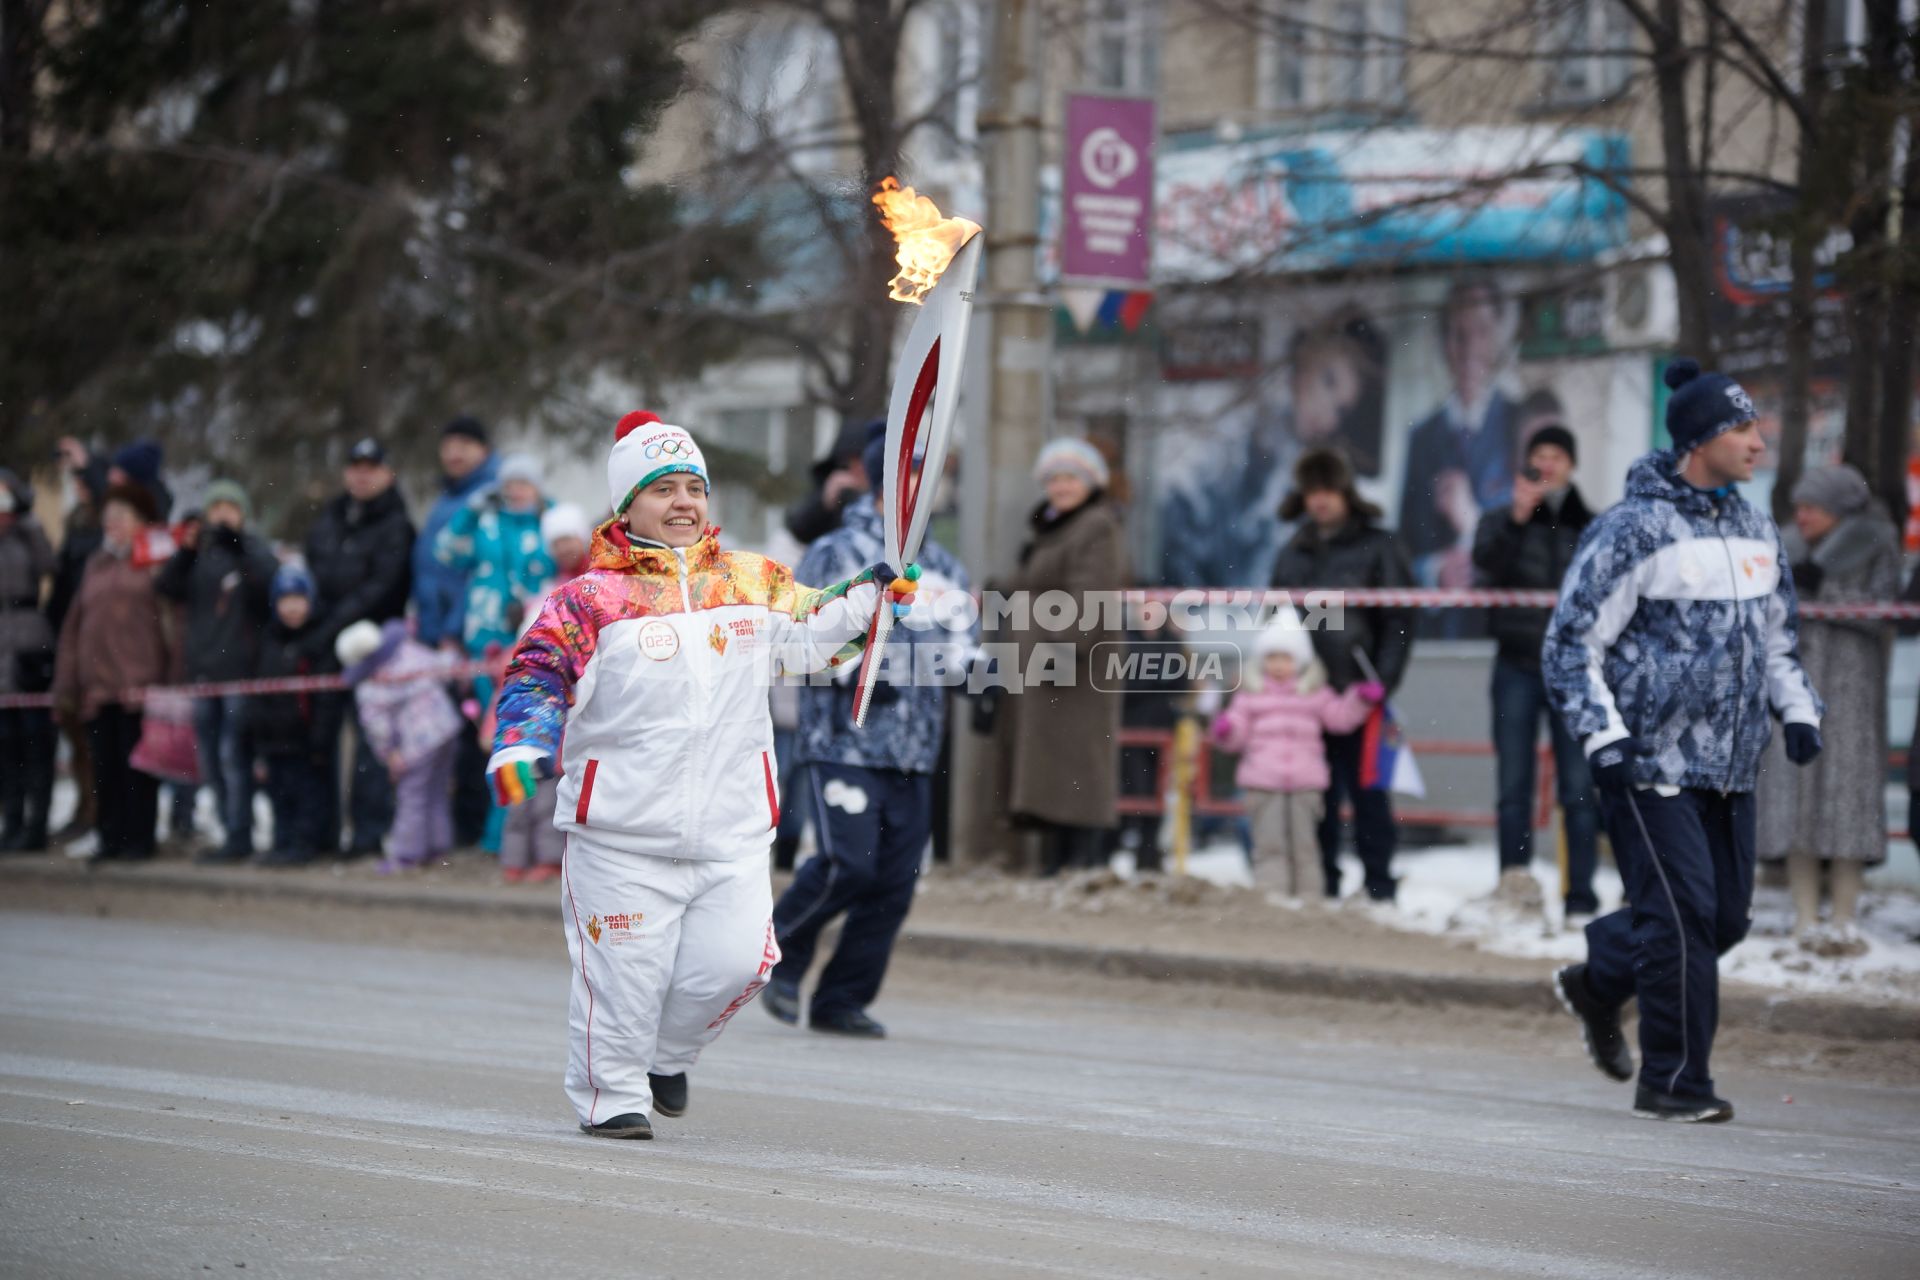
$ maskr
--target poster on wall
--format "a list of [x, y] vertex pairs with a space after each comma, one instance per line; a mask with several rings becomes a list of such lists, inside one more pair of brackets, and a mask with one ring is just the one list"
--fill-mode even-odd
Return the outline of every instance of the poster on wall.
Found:
[[[1382, 523], [1398, 532], [1418, 583], [1439, 588], [1476, 585], [1471, 553], [1474, 534], [1484, 516], [1508, 509], [1524, 442], [1545, 425], [1568, 425], [1563, 398], [1537, 375], [1523, 377], [1514, 360], [1516, 302], [1487, 277], [1471, 276], [1451, 282], [1438, 303], [1395, 305], [1393, 294], [1358, 297], [1316, 290], [1316, 304], [1284, 308], [1294, 327], [1282, 330], [1256, 375], [1214, 382], [1174, 380], [1163, 369], [1147, 495], [1154, 505], [1156, 580], [1169, 585], [1265, 586], [1278, 551], [1292, 532], [1277, 516], [1299, 454], [1318, 445], [1338, 448], [1352, 463], [1362, 496], [1380, 509]], [[1475, 631], [1472, 614], [1436, 615], [1430, 634], [1466, 637]]]
[[[1158, 520], [1158, 581], [1175, 585], [1265, 586], [1286, 532], [1277, 515], [1299, 453], [1317, 446], [1336, 446], [1347, 454], [1361, 478], [1380, 477], [1389, 353], [1380, 329], [1365, 309], [1349, 302], [1298, 323], [1286, 340], [1283, 358], [1244, 377], [1206, 382], [1206, 366], [1186, 363], [1162, 374], [1182, 380], [1164, 396], [1169, 419], [1159, 431], [1153, 466]], [[1219, 369], [1244, 370], [1245, 353]]]

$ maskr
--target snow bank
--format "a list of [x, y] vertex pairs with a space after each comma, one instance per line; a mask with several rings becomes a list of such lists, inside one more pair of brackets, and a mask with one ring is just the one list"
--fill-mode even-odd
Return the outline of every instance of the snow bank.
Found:
[[[1356, 899], [1361, 870], [1350, 854], [1342, 859], [1348, 907], [1387, 927], [1463, 940], [1494, 954], [1572, 961], [1585, 958], [1583, 935], [1567, 931], [1561, 918], [1557, 868], [1537, 861], [1532, 870], [1547, 902], [1547, 917], [1522, 918], [1490, 901], [1498, 860], [1491, 842], [1401, 851], [1394, 864], [1400, 879], [1398, 904], [1375, 906]], [[1819, 992], [1920, 1003], [1920, 896], [1898, 889], [1873, 888], [1863, 896], [1858, 925], [1865, 952], [1856, 956], [1825, 956], [1806, 949], [1790, 936], [1791, 908], [1785, 889], [1762, 887], [1756, 891], [1753, 927], [1747, 939], [1721, 960], [1721, 972], [1729, 980], [1780, 991]], [[1197, 850], [1188, 863], [1192, 874], [1221, 885], [1246, 886], [1252, 883], [1240, 846], [1222, 842]], [[1595, 885], [1604, 911], [1616, 908], [1623, 898], [1620, 878], [1611, 866], [1601, 867]]]

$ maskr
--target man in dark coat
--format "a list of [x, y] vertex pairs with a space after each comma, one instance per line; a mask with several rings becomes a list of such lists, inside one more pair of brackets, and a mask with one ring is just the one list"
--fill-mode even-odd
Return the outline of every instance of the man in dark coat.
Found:
[[[1293, 488], [1282, 505], [1280, 519], [1303, 522], [1277, 558], [1271, 584], [1275, 589], [1411, 587], [1414, 581], [1404, 553], [1391, 532], [1379, 526], [1380, 511], [1358, 494], [1345, 455], [1328, 448], [1305, 452], [1295, 465]], [[1388, 791], [1363, 788], [1360, 782], [1363, 731], [1325, 736], [1330, 781], [1319, 831], [1328, 897], [1339, 897], [1338, 853], [1343, 799], [1353, 804], [1356, 849], [1363, 865], [1365, 890], [1374, 901], [1393, 901], [1397, 886], [1390, 867], [1396, 835]], [[1315, 652], [1327, 669], [1330, 686], [1339, 691], [1375, 677], [1390, 693], [1400, 684], [1411, 655], [1414, 619], [1411, 610], [1348, 606], [1340, 629], [1316, 628], [1312, 634]], [[1373, 669], [1370, 676], [1356, 654], [1363, 654]]]
[[[1488, 625], [1498, 645], [1492, 683], [1493, 729], [1498, 771], [1499, 901], [1533, 912], [1541, 905], [1538, 885], [1532, 876], [1532, 818], [1539, 720], [1547, 717], [1567, 846], [1565, 910], [1569, 917], [1591, 916], [1599, 909], [1592, 885], [1600, 820], [1583, 751], [1550, 709], [1539, 657], [1550, 611], [1508, 608], [1491, 610]], [[1557, 591], [1584, 531], [1593, 518], [1571, 478], [1578, 456], [1573, 436], [1558, 419], [1559, 401], [1549, 392], [1539, 392], [1522, 406], [1522, 415], [1543, 422], [1528, 437], [1525, 467], [1513, 480], [1512, 506], [1484, 515], [1476, 532], [1473, 554], [1478, 586]]]
[[[244, 529], [251, 505], [239, 484], [225, 480], [210, 485], [204, 500], [204, 515], [196, 541], [179, 548], [155, 581], [158, 593], [185, 606], [185, 676], [192, 682], [250, 679], [255, 671], [260, 640], [269, 616], [269, 593], [277, 562], [269, 545]], [[213, 791], [225, 833], [221, 847], [201, 854], [197, 861], [213, 863], [242, 861], [252, 856], [253, 758], [246, 726], [246, 695], [232, 694], [199, 699], [193, 713], [202, 772]]]
[[[405, 615], [411, 584], [410, 556], [416, 534], [381, 445], [371, 437], [354, 444], [343, 475], [345, 492], [324, 506], [306, 538], [306, 557], [318, 594], [318, 621], [307, 644], [307, 655], [318, 663], [332, 661], [335, 637], [352, 623], [366, 619], [377, 624]], [[348, 857], [378, 853], [392, 819], [393, 793], [385, 764], [374, 756], [356, 722], [357, 749], [349, 807], [353, 830]], [[338, 847], [338, 815], [334, 813], [326, 846]]]

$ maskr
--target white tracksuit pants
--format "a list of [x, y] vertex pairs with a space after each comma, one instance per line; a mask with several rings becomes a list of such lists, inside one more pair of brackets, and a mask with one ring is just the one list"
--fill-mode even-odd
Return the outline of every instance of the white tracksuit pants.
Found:
[[572, 973], [567, 1091], [583, 1124], [593, 1125], [625, 1113], [647, 1113], [653, 1103], [647, 1072], [666, 1075], [687, 1071], [734, 1013], [758, 995], [779, 956], [771, 925], [772, 902], [767, 851], [730, 862], [653, 857], [603, 848], [575, 833], [570, 835], [563, 863], [562, 895]]

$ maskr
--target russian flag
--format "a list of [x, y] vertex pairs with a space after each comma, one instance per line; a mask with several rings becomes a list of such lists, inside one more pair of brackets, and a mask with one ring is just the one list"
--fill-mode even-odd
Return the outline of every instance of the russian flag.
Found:
[[1425, 797], [1425, 787], [1412, 750], [1405, 740], [1403, 732], [1389, 706], [1383, 702], [1374, 708], [1363, 728], [1360, 779], [1363, 789], [1382, 790], [1417, 797]]

